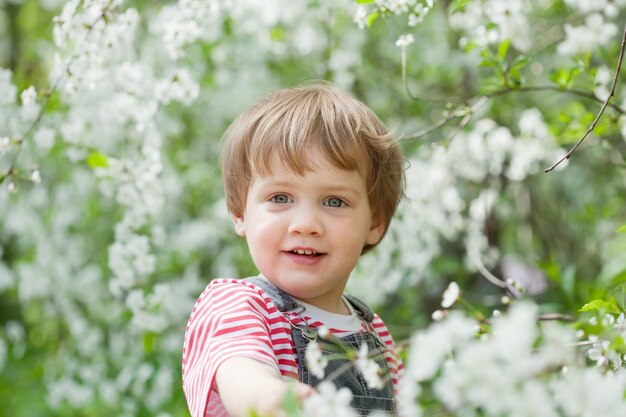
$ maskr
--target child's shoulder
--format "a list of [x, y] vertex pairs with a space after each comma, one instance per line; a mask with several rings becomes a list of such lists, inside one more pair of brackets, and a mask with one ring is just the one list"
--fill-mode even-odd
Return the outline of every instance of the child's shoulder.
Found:
[[230, 278], [215, 278], [208, 284], [200, 296], [200, 299], [204, 299], [210, 297], [214, 297], [221, 294], [226, 295], [238, 295], [256, 297], [262, 297], [262, 290], [253, 284], [253, 283], [246, 279]]
[[275, 308], [272, 303], [263, 290], [247, 279], [225, 278], [216, 278], [209, 283], [197, 300], [196, 306], [211, 304], [219, 304], [226, 303], [231, 305], [238, 304], [251, 304], [260, 309], [271, 309]]

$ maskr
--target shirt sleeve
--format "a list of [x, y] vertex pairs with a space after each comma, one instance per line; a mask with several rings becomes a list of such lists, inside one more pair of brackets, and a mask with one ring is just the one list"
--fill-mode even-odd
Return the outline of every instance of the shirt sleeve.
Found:
[[218, 395], [213, 391], [216, 372], [220, 365], [228, 359], [236, 357], [245, 357], [254, 359], [272, 366], [278, 371], [278, 363], [272, 348], [269, 316], [266, 302], [257, 290], [237, 280], [215, 280], [208, 286], [198, 300], [191, 314], [186, 331], [183, 352], [183, 387], [192, 417], [204, 417], [207, 405], [212, 395]]
[[399, 383], [404, 371], [404, 366], [402, 361], [395, 349], [395, 343], [388, 329], [385, 324], [379, 316], [375, 314], [372, 324], [378, 335], [388, 348], [385, 354], [385, 358], [388, 365], [394, 389], [395, 396], [397, 396], [399, 392]]

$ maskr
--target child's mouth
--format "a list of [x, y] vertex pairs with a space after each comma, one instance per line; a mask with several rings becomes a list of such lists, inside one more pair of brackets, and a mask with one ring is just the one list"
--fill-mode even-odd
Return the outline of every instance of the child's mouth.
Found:
[[322, 254], [312, 250], [304, 250], [296, 249], [298, 250], [294, 250], [288, 251], [288, 252], [295, 255], [300, 255], [314, 257], [322, 255]]

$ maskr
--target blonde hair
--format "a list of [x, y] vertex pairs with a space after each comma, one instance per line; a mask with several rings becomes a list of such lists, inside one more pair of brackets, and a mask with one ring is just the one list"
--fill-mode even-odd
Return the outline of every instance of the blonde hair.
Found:
[[[281, 90], [269, 94], [241, 115], [232, 123], [223, 136], [220, 160], [228, 210], [239, 218], [243, 216], [248, 190], [255, 174], [263, 176], [269, 174], [272, 157], [277, 156], [287, 169], [301, 175], [312, 166], [310, 156], [317, 151], [328, 158], [331, 163], [342, 170], [357, 171], [365, 178], [369, 202], [374, 218], [385, 223], [385, 232], [404, 193], [404, 158], [396, 141], [372, 110], [364, 104], [333, 86], [326, 84], [315, 84], [301, 87]], [[364, 252], [370, 250], [373, 246], [364, 248]]]

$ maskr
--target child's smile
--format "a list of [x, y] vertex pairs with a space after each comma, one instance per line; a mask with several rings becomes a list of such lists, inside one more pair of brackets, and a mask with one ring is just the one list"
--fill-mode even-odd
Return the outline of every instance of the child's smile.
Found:
[[365, 181], [357, 171], [347, 171], [335, 167], [319, 154], [315, 153], [310, 157], [315, 169], [306, 172], [301, 176], [287, 169], [275, 159], [270, 165], [270, 175], [254, 178], [248, 192], [243, 218], [234, 217], [237, 233], [246, 237], [252, 258], [262, 274], [278, 287], [295, 297], [329, 311], [343, 311], [341, 297], [346, 283], [362, 252], [364, 245], [377, 243], [385, 229], [381, 222], [373, 222]]
[[321, 260], [321, 259], [325, 254], [309, 248], [298, 248], [284, 252], [289, 256], [292, 261], [298, 264], [308, 265], [312, 265]]

